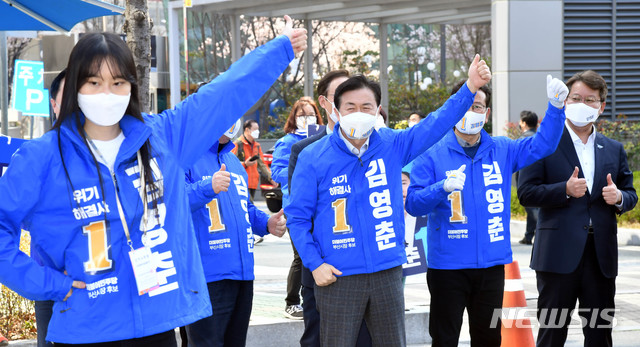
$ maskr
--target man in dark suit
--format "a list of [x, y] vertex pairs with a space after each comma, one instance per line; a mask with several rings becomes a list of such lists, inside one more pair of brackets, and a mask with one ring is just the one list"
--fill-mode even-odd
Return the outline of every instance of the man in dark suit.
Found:
[[585, 338], [585, 346], [612, 346], [611, 336], [614, 313], [615, 280], [618, 268], [617, 231], [616, 215], [631, 210], [636, 205], [637, 197], [633, 184], [633, 179], [622, 144], [597, 133], [593, 124], [605, 107], [607, 88], [605, 80], [596, 72], [588, 70], [573, 75], [566, 83], [570, 91], [567, 99], [565, 112], [567, 119], [565, 130], [555, 153], [537, 162], [521, 171], [518, 190], [518, 197], [524, 206], [540, 207], [537, 233], [530, 267], [536, 271], [538, 292], [538, 318], [540, 325], [537, 341], [538, 346], [563, 346], [567, 336], [567, 329], [577, 299]]
[[[327, 72], [319, 82], [317, 88], [318, 100], [320, 105], [325, 111], [327, 115], [327, 127], [319, 133], [313, 136], [295, 143], [292, 147], [289, 160], [288, 177], [288, 183], [290, 191], [292, 190], [291, 181], [299, 153], [309, 145], [319, 140], [332, 132], [337, 121], [337, 117], [334, 113], [333, 99], [335, 91], [340, 84], [348, 79], [350, 73], [345, 70], [336, 70]], [[320, 347], [320, 317], [316, 307], [314, 291], [314, 279], [310, 270], [303, 266], [302, 271], [303, 318], [305, 327], [304, 332], [300, 340], [301, 347]], [[363, 320], [363, 324], [358, 339], [357, 346], [363, 347], [372, 345], [371, 339]]]

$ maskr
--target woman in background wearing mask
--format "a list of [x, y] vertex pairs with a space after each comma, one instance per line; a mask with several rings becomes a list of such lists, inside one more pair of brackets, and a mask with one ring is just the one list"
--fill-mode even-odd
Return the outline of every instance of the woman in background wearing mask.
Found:
[[291, 151], [291, 146], [295, 143], [307, 137], [307, 129], [308, 125], [322, 125], [324, 124], [318, 108], [315, 102], [312, 98], [305, 96], [296, 101], [292, 107], [284, 127], [286, 135], [276, 142], [273, 154], [273, 161], [271, 166], [272, 178], [281, 185], [283, 193], [283, 208], [288, 200], [288, 164]]
[[[291, 152], [291, 147], [297, 142], [307, 137], [308, 125], [324, 125], [318, 108], [315, 102], [312, 98], [305, 96], [296, 101], [292, 107], [284, 127], [286, 135], [276, 142], [273, 154], [273, 161], [271, 165], [272, 177], [275, 181], [281, 185], [283, 195], [282, 200], [282, 207], [285, 208], [289, 201], [288, 180], [288, 173], [289, 159]], [[287, 282], [287, 293], [285, 311], [285, 317], [292, 319], [303, 319], [301, 302], [300, 297], [302, 263], [295, 247], [293, 247], [294, 257], [290, 269]]]
[[[124, 340], [127, 346], [177, 346], [173, 329], [212, 315], [210, 303], [191, 218], [185, 186], [185, 170], [204, 154], [223, 133], [266, 92], [298, 52], [306, 47], [304, 30], [292, 30], [291, 18], [285, 17], [287, 24], [282, 35], [239, 60], [224, 74], [170, 110], [154, 115], [142, 114], [140, 105], [135, 63], [131, 51], [118, 35], [107, 33], [89, 33], [80, 39], [70, 54], [60, 115], [52, 130], [40, 138], [29, 141], [16, 152], [8, 169], [0, 180], [0, 282], [28, 299], [55, 301], [47, 337], [57, 345], [105, 343], [120, 346]], [[31, 232], [33, 242], [45, 265], [41, 266], [19, 250], [16, 240], [22, 226]]]

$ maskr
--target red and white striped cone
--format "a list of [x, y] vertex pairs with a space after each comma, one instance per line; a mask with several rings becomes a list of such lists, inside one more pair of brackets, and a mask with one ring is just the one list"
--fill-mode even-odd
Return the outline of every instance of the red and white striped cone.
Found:
[[[510, 264], [505, 265], [505, 280], [503, 304], [502, 325], [501, 331], [502, 339], [501, 347], [535, 347], [532, 330], [532, 325], [529, 319], [523, 316], [527, 307], [523, 284], [520, 273], [518, 262], [515, 261]], [[522, 314], [518, 314], [520, 309]]]

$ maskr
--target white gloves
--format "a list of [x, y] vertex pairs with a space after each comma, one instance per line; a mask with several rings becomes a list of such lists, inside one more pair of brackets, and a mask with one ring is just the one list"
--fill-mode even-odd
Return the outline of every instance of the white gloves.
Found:
[[547, 95], [551, 104], [557, 108], [562, 109], [564, 105], [564, 102], [568, 95], [569, 90], [565, 84], [560, 80], [556, 78], [552, 78], [552, 75], [547, 75]]
[[459, 169], [449, 172], [446, 179], [445, 179], [443, 187], [446, 192], [451, 192], [454, 190], [463, 190], [466, 176], [464, 172], [466, 166], [464, 163]]

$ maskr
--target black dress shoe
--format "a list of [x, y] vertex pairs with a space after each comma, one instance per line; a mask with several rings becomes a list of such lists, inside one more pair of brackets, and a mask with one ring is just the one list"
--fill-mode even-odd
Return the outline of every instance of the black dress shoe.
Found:
[[532, 241], [525, 238], [522, 239], [518, 242], [521, 244], [529, 245], [532, 245]]

